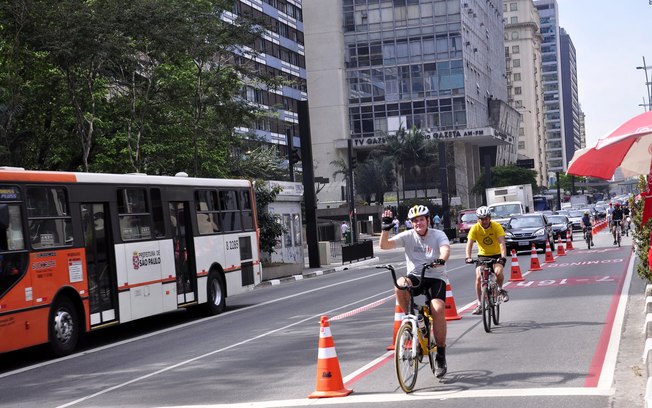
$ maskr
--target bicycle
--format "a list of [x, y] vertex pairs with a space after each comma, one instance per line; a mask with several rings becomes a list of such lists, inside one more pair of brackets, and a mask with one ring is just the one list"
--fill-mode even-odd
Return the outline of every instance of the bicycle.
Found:
[[615, 240], [619, 248], [621, 245], [621, 232], [622, 234], [621, 227], [621, 221], [623, 220], [614, 220], [613, 222], [613, 226], [615, 233]]
[[394, 360], [395, 364], [395, 370], [399, 384], [403, 391], [407, 393], [412, 391], [416, 383], [418, 372], [418, 364], [423, 361], [423, 356], [427, 354], [431, 371], [435, 373], [435, 359], [437, 351], [434, 336], [430, 329], [434, 325], [429, 307], [431, 300], [427, 295], [425, 304], [417, 306], [414, 299], [414, 293], [423, 285], [425, 271], [432, 266], [445, 264], [444, 260], [438, 259], [431, 263], [423, 264], [421, 272], [419, 286], [398, 286], [395, 268], [390, 264], [375, 267], [381, 269], [387, 269], [391, 272], [394, 284], [397, 289], [409, 291], [409, 311], [404, 314], [402, 322], [396, 336]]
[[481, 283], [481, 307], [483, 319], [483, 324], [485, 332], [490, 333], [492, 321], [494, 325], [499, 325], [500, 313], [500, 305], [502, 302], [502, 297], [500, 294], [496, 275], [493, 269], [493, 265], [499, 260], [495, 259], [480, 260], [472, 258], [470, 263], [474, 263], [478, 266], [482, 266]]
[[584, 238], [588, 248], [590, 250], [593, 245], [592, 234], [592, 226], [586, 226], [585, 224], [584, 229], [585, 227], [584, 234]]

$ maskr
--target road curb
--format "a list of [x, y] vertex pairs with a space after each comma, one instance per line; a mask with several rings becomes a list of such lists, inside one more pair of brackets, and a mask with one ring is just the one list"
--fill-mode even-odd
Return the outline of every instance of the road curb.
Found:
[[308, 270], [303, 273], [282, 278], [264, 281], [254, 287], [258, 288], [279, 285], [284, 283], [300, 281], [304, 279], [316, 277], [336, 272], [350, 269], [378, 262], [380, 258], [375, 257], [369, 259], [356, 262], [335, 267], [317, 270]]
[[646, 366], [647, 374], [647, 378], [645, 393], [645, 408], [652, 408], [652, 329], [652, 284], [647, 284], [645, 290], [645, 297], [646, 295], [644, 312], [646, 313], [645, 320], [643, 328], [643, 332], [646, 338], [643, 355], [643, 360]]

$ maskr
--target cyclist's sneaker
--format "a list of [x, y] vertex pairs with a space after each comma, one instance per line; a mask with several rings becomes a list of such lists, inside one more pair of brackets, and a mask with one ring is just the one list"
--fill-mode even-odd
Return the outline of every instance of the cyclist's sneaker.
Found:
[[447, 370], [447, 365], [445, 356], [440, 355], [436, 355], [435, 360], [436, 365], [435, 370], [435, 375], [438, 379], [442, 377], [446, 374]]
[[617, 243], [617, 242], [615, 239], [613, 242], [613, 245], [616, 245]]
[[477, 305], [475, 309], [472, 312], [473, 315], [478, 315], [482, 314], [481, 306], [479, 305]]
[[506, 290], [501, 288], [499, 291], [500, 296], [502, 297], [502, 301], [504, 302], [508, 302], [509, 300], [508, 291]]

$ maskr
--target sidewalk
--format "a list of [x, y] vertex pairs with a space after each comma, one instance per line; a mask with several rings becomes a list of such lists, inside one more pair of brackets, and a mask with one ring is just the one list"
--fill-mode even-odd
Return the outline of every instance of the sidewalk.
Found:
[[[281, 284], [287, 282], [292, 282], [335, 272], [359, 267], [373, 264], [378, 262], [379, 258], [376, 256], [363, 260], [343, 263], [341, 251], [342, 242], [331, 242], [330, 264], [326, 265], [322, 265], [317, 268], [311, 268], [309, 260], [307, 247], [303, 249], [305, 254], [304, 261], [304, 268], [301, 274], [294, 275], [282, 278], [263, 281], [255, 287], [263, 287]], [[360, 234], [359, 241], [368, 240], [372, 240], [375, 255], [378, 245], [379, 235], [374, 235]]]

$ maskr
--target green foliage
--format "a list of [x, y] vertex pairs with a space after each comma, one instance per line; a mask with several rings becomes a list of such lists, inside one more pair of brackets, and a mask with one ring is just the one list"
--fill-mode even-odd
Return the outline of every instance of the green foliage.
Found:
[[[271, 254], [276, 252], [275, 249], [276, 243], [279, 237], [286, 232], [278, 215], [272, 214], [267, 211], [258, 211], [257, 216], [258, 226], [260, 230], [260, 248], [261, 252]], [[278, 186], [271, 189], [258, 182], [255, 191], [256, 204], [258, 208], [267, 209], [267, 205], [273, 202], [278, 194], [282, 189]]]
[[[532, 184], [533, 191], [537, 191], [536, 171], [519, 167], [512, 165], [508, 166], [497, 166], [491, 168], [491, 187], [500, 187], [512, 185], [528, 184]], [[484, 194], [485, 190], [485, 174], [483, 171], [471, 191], [476, 194]]]
[[0, 3], [0, 158], [5, 164], [45, 170], [78, 170], [119, 173], [137, 171], [152, 174], [172, 174], [183, 170], [195, 176], [227, 177], [232, 155], [232, 147], [239, 137], [232, 129], [249, 124], [258, 110], [239, 97], [245, 84], [277, 85], [280, 81], [257, 72], [254, 63], [243, 57], [236, 61], [233, 51], [252, 44], [259, 37], [264, 23], [241, 17], [233, 25], [221, 18], [224, 11], [233, 9], [232, 0], [113, 0], [108, 2], [65, 0], [54, 2], [42, 0], [9, 0]]
[[375, 201], [383, 205], [385, 192], [390, 191], [395, 182], [395, 178], [393, 170], [393, 159], [383, 154], [379, 149], [372, 152], [364, 162], [360, 163], [358, 167], [355, 171], [356, 191], [358, 195], [362, 196], [367, 203], [372, 202], [372, 194], [375, 198]]
[[[648, 250], [650, 246], [650, 231], [652, 228], [652, 217], [642, 226], [642, 220], [643, 210], [645, 199], [637, 201], [630, 197], [629, 206], [631, 211], [634, 228], [632, 234], [636, 252], [640, 261], [637, 265], [637, 274], [648, 282], [652, 282], [652, 272], [649, 267], [648, 258]], [[639, 180], [638, 187], [639, 191], [646, 191], [647, 187], [645, 176], [639, 176]]]

